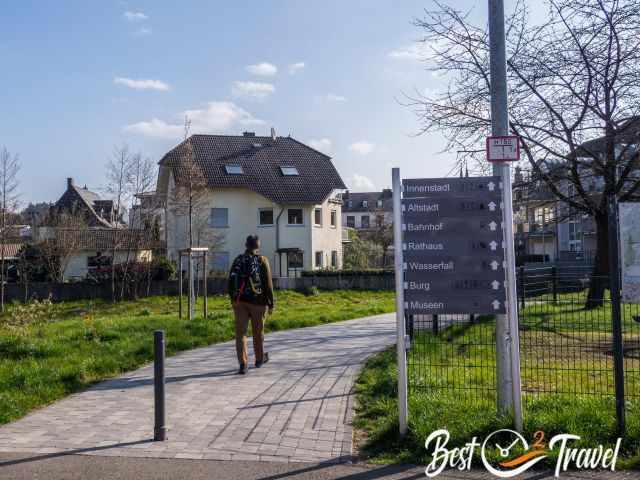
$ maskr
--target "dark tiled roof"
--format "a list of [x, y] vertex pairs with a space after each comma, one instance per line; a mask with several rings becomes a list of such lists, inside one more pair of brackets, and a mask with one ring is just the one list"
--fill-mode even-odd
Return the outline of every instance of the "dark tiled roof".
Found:
[[116, 250], [147, 250], [157, 248], [161, 246], [161, 242], [154, 238], [152, 230], [116, 229], [110, 229], [96, 228], [79, 230], [71, 229], [55, 229], [55, 236], [56, 241], [75, 246], [75, 248], [82, 250], [87, 250], [106, 251], [111, 250], [115, 247]]
[[[279, 204], [322, 203], [334, 190], [346, 188], [329, 157], [305, 145], [290, 137], [279, 137], [274, 141], [271, 137], [254, 136], [194, 135], [190, 137], [196, 163], [201, 169], [210, 188], [248, 188]], [[178, 184], [181, 180], [181, 165], [185, 149], [185, 141], [164, 155], [160, 163], [171, 168]], [[280, 170], [280, 166], [293, 166], [299, 171], [299, 176], [284, 176]], [[241, 165], [244, 173], [240, 175], [226, 174], [225, 165]]]
[[[16, 259], [20, 250], [24, 245], [23, 243], [4, 243], [4, 256], [5, 260], [9, 260]], [[2, 244], [0, 244], [0, 249], [3, 248]]]
[[[617, 132], [614, 141], [615, 145], [630, 144], [640, 144], [640, 117], [633, 117], [624, 122], [617, 128]], [[607, 140], [605, 136], [604, 136], [585, 142], [578, 147], [577, 152], [578, 156], [583, 156], [590, 157], [594, 155], [602, 154], [606, 153]]]
[[[358, 192], [354, 193], [350, 192], [342, 196], [343, 204], [342, 209], [343, 213], [356, 212], [374, 212], [379, 211], [392, 212], [393, 208], [393, 200], [390, 193], [385, 194], [384, 192]], [[377, 205], [378, 200], [382, 200], [383, 203], [381, 208]], [[363, 207], [363, 201], [367, 201], [368, 203], [367, 207]]]
[[101, 200], [99, 195], [85, 188], [81, 188], [74, 185], [68, 185], [67, 189], [65, 192], [55, 204], [55, 209], [60, 210], [73, 211], [79, 208], [86, 213], [85, 217], [89, 226], [94, 227], [110, 227], [114, 226], [104, 218], [100, 216], [99, 212], [96, 212], [95, 207], [98, 206], [104, 210], [104, 214], [110, 215], [109, 206], [113, 209], [113, 202], [109, 200]]

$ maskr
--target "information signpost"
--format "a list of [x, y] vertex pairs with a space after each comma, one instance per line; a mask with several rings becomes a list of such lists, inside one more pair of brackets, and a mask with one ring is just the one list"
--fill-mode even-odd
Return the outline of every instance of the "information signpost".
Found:
[[506, 312], [504, 252], [500, 179], [496, 177], [478, 177], [474, 178], [410, 179], [403, 180], [402, 219], [403, 249], [404, 305], [405, 314], [502, 314]]
[[400, 432], [404, 435], [407, 430], [406, 377], [406, 334], [405, 315], [493, 314], [503, 318], [512, 309], [509, 299], [509, 263], [505, 257], [506, 241], [511, 236], [509, 225], [505, 225], [505, 198], [502, 179], [498, 176], [463, 178], [407, 179], [401, 182], [399, 170], [393, 169], [394, 229], [397, 308], [397, 346], [399, 373]]

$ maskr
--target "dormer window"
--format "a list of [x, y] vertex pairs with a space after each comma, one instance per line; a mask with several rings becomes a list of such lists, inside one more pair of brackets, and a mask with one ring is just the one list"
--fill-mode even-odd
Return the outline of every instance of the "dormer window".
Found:
[[244, 173], [241, 165], [234, 164], [232, 165], [225, 165], [225, 169], [227, 174], [234, 175], [241, 175]]
[[368, 202], [369, 201], [365, 200], [363, 201], [362, 202], [362, 207], [364, 208], [368, 208]]
[[297, 168], [292, 166], [281, 166], [280, 169], [283, 175], [286, 176], [298, 176], [299, 174]]
[[383, 201], [381, 200], [377, 200], [377, 206], [378, 208], [382, 208], [383, 206]]

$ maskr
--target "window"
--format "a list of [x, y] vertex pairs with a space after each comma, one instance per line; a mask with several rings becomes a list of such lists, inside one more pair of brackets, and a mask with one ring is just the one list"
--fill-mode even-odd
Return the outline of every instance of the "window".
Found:
[[332, 227], [336, 227], [337, 225], [337, 211], [335, 210], [331, 210], [330, 217], [330, 224]]
[[302, 269], [303, 267], [303, 253], [301, 252], [298, 252], [294, 253], [289, 253], [287, 259], [288, 257], [288, 268], [291, 269]]
[[362, 202], [362, 207], [364, 208], [368, 208], [368, 202], [369, 201], [365, 200], [363, 201]]
[[337, 268], [338, 266], [338, 252], [336, 251], [332, 251], [331, 254], [331, 267], [333, 268]]
[[292, 166], [281, 166], [280, 168], [283, 175], [286, 176], [298, 176], [299, 174], [297, 168]]
[[376, 218], [376, 224], [379, 228], [380, 227], [384, 226], [384, 216], [382, 215], [377, 215]]
[[228, 208], [212, 208], [210, 212], [209, 223], [209, 227], [228, 227]]
[[229, 252], [211, 252], [210, 256], [209, 267], [215, 272], [227, 272], [230, 266], [230, 256]]
[[98, 253], [94, 256], [87, 257], [87, 268], [91, 271], [105, 267], [111, 266], [112, 262], [110, 256], [105, 256], [100, 252], [96, 252]]
[[227, 174], [236, 175], [240, 175], [244, 173], [241, 165], [233, 164], [231, 165], [225, 165], [225, 169]]
[[379, 199], [378, 201], [377, 199], [377, 208], [382, 208], [383, 206], [383, 200]]
[[323, 264], [323, 253], [322, 251], [318, 251], [316, 252], [315, 253], [315, 263], [316, 267], [321, 268], [322, 268]]
[[317, 225], [322, 225], [322, 209], [320, 208], [316, 208], [314, 211], [314, 224]]
[[274, 224], [274, 218], [273, 209], [260, 209], [259, 212], [259, 225], [264, 226], [269, 226]]
[[347, 227], [354, 228], [355, 228], [355, 216], [347, 216]]
[[348, 208], [352, 208], [353, 207], [353, 203], [350, 199], [347, 204], [348, 206]]
[[361, 219], [361, 227], [364, 228], [369, 228], [370, 226], [370, 220], [369, 216], [362, 216]]
[[288, 224], [291, 225], [303, 225], [304, 223], [303, 214], [303, 210], [301, 209], [289, 209], [288, 212]]

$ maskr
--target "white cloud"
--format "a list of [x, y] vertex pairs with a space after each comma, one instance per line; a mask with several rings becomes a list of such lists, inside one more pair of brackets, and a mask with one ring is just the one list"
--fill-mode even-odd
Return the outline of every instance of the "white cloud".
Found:
[[143, 21], [148, 19], [148, 16], [142, 12], [138, 11], [139, 12], [129, 11], [125, 11], [124, 14], [125, 19], [130, 22], [138, 22]]
[[375, 185], [371, 179], [363, 175], [355, 174], [354, 173], [353, 177], [349, 178], [347, 182], [348, 185], [351, 190], [368, 191], [375, 190]]
[[305, 68], [305, 63], [303, 62], [298, 62], [296, 63], [290, 64], [288, 67], [289, 74], [293, 75], [301, 71]]
[[274, 84], [267, 83], [248, 81], [234, 81], [232, 88], [232, 94], [237, 97], [243, 97], [261, 100], [274, 93], [275, 89]]
[[312, 139], [308, 142], [310, 147], [323, 153], [328, 154], [331, 152], [332, 147], [332, 143], [330, 139], [326, 138], [322, 138], [320, 139]]
[[326, 99], [331, 102], [339, 102], [337, 103], [346, 102], [347, 98], [343, 96], [331, 93], [326, 94]]
[[124, 131], [157, 138], [178, 139], [184, 134], [184, 120], [185, 116], [191, 120], [191, 133], [200, 133], [207, 134], [228, 132], [240, 125], [261, 125], [265, 122], [256, 118], [250, 113], [231, 102], [210, 102], [205, 109], [198, 109], [188, 110], [176, 116], [179, 121], [173, 122], [167, 122], [157, 118], [132, 124], [125, 127]]
[[149, 27], [142, 27], [137, 30], [136, 29], [135, 35], [138, 36], [144, 36], [151, 35], [152, 33], [152, 29]]
[[388, 54], [389, 57], [395, 59], [413, 61], [418, 61], [423, 60], [428, 56], [429, 52], [422, 43], [414, 43], [409, 45], [393, 50]]
[[272, 76], [276, 74], [278, 70], [276, 66], [270, 63], [266, 62], [261, 62], [263, 63], [254, 64], [246, 66], [245, 69], [250, 73], [254, 75], [265, 76]]
[[369, 154], [373, 152], [375, 148], [375, 144], [369, 142], [362, 140], [364, 141], [355, 142], [349, 146], [349, 150], [360, 155], [365, 155]]
[[149, 89], [151, 90], [166, 91], [170, 90], [170, 86], [166, 83], [160, 80], [148, 79], [132, 79], [124, 77], [115, 77], [113, 81], [116, 84], [125, 86], [129, 88], [136, 89], [145, 90]]

